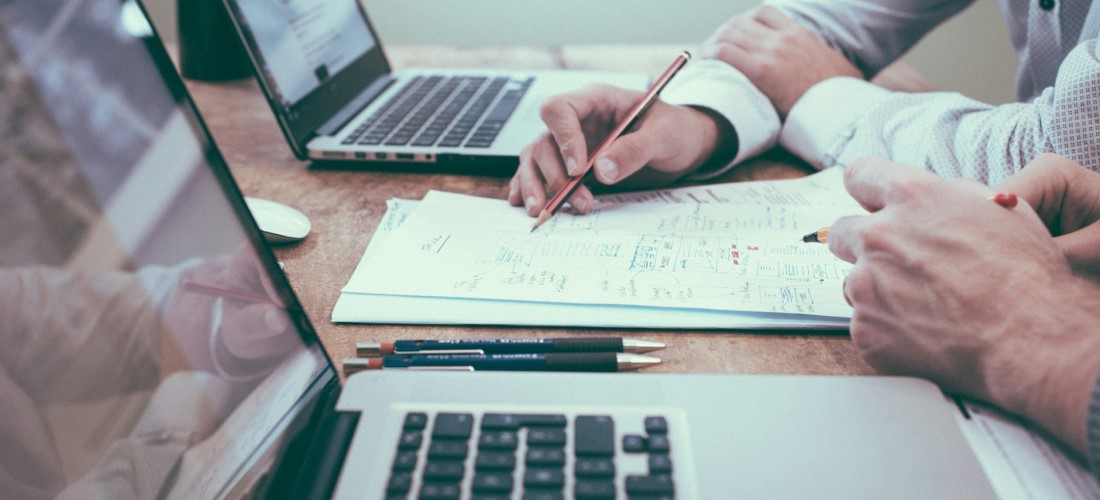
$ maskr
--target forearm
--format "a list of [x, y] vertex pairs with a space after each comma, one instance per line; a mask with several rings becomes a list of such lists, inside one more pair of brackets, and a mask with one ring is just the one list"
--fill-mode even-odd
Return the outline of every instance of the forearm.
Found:
[[812, 31], [827, 44], [841, 53], [869, 78], [902, 55], [927, 33], [942, 22], [969, 6], [974, 0], [889, 0], [871, 1], [849, 0], [769, 0], [765, 2]]
[[[0, 353], [4, 367], [28, 394], [43, 400], [79, 400], [136, 388], [135, 384], [155, 383], [160, 353], [160, 312], [150, 297], [148, 285], [132, 273], [77, 273], [52, 268], [37, 267], [0, 270], [3, 325], [0, 329], [0, 339], [5, 347]], [[88, 379], [87, 373], [96, 373], [95, 379]], [[143, 372], [148, 376], [134, 376]]]
[[967, 177], [989, 184], [998, 184], [1042, 153], [1056, 153], [1076, 161], [1092, 170], [1100, 170], [1100, 132], [1095, 125], [1100, 119], [1100, 101], [1094, 97], [1100, 85], [1100, 66], [1096, 43], [1092, 41], [1081, 45], [1072, 51], [1063, 64], [1056, 85], [1031, 102], [992, 106], [952, 93], [913, 93], [892, 92], [855, 79], [834, 78], [814, 86], [794, 106], [780, 135], [780, 144], [817, 167], [846, 165], [856, 158], [869, 155], [888, 157], [896, 161], [930, 170], [944, 177]]

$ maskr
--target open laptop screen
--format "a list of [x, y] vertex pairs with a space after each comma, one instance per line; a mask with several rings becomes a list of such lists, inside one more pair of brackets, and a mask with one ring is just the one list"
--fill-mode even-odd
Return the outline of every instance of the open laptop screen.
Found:
[[266, 248], [233, 183], [139, 6], [131, 0], [6, 0], [0, 6], [0, 274], [0, 498], [214, 498], [229, 491], [279, 434], [310, 388], [331, 377], [332, 371], [274, 258]]
[[232, 21], [238, 30], [255, 69], [257, 78], [287, 138], [298, 157], [305, 158], [305, 146], [325, 125], [336, 126], [365, 104], [362, 94], [391, 70], [377, 38], [358, 0], [224, 0]]
[[283, 106], [289, 108], [316, 89], [324, 82], [375, 47], [375, 39], [354, 1], [308, 0], [295, 0], [279, 2], [245, 0], [237, 3], [243, 18], [247, 20], [250, 33], [266, 60], [278, 61], [278, 64], [267, 64], [263, 66], [273, 84], [273, 91]]

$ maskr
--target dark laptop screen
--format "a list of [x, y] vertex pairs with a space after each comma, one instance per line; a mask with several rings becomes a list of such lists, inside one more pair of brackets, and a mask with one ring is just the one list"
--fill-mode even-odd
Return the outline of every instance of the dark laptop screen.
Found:
[[212, 498], [230, 491], [284, 426], [308, 390], [332, 372], [274, 258], [264, 245], [237, 191], [139, 6], [131, 0], [7, 0], [0, 2], [0, 258], [0, 480], [0, 498]]

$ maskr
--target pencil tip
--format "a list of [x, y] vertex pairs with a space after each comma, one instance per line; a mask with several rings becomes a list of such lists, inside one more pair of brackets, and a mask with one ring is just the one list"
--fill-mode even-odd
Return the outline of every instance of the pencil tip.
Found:
[[550, 218], [551, 213], [546, 210], [542, 210], [537, 219], [534, 225], [531, 230], [531, 234]]
[[817, 242], [818, 242], [818, 237], [816, 232], [814, 233], [808, 234], [802, 237], [802, 241], [806, 243]]

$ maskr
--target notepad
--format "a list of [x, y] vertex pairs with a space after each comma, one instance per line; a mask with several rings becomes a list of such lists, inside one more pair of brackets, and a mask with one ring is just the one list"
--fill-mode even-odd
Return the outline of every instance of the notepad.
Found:
[[633, 328], [845, 328], [852, 313], [840, 290], [850, 265], [834, 257], [824, 245], [803, 243], [800, 236], [832, 223], [839, 217], [866, 213], [843, 189], [841, 170], [831, 169], [799, 179], [722, 184], [599, 196], [593, 213], [580, 215], [563, 211], [532, 234], [532, 218], [503, 200], [432, 191], [421, 201], [391, 200], [385, 216], [334, 309], [334, 322], [427, 324], [564, 326]]

